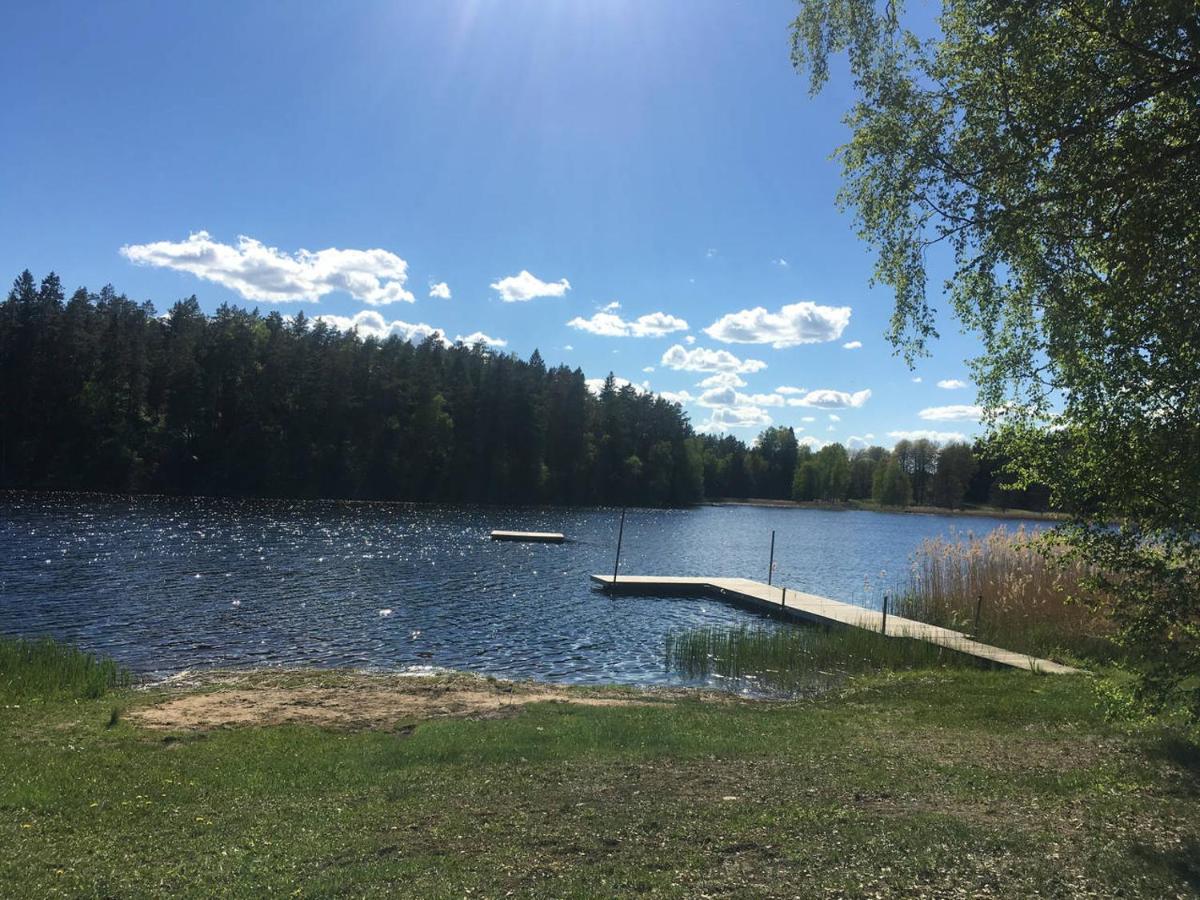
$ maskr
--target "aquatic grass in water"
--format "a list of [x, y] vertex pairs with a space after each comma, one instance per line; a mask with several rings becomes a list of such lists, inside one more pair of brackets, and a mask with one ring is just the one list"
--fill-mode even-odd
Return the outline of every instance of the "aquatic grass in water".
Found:
[[46, 699], [93, 699], [102, 696], [110, 689], [129, 686], [130, 673], [111, 659], [98, 657], [50, 638], [25, 639], [0, 636], [0, 698], [5, 700]]
[[780, 627], [707, 627], [668, 633], [665, 654], [668, 667], [690, 679], [719, 678], [769, 691], [796, 692], [814, 690], [851, 674], [877, 671], [951, 666], [979, 667], [979, 662], [953, 650], [906, 638], [888, 637], [858, 628], [828, 628], [791, 624]]
[[1118, 652], [1111, 638], [1113, 625], [1096, 609], [1082, 585], [1089, 572], [1077, 562], [1063, 560], [1022, 528], [1012, 532], [1000, 528], [985, 536], [950, 540], [939, 538], [924, 540], [915, 554], [906, 584], [900, 592], [895, 610], [898, 615], [977, 635], [979, 641], [1043, 657], [1110, 661]]

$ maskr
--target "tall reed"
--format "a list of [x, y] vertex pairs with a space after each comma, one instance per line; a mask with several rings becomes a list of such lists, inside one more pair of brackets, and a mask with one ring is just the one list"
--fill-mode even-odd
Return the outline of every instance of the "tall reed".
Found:
[[0, 698], [9, 701], [37, 698], [50, 699], [95, 699], [110, 689], [128, 686], [131, 680], [129, 672], [109, 658], [100, 658], [50, 638], [26, 639], [0, 636]]
[[1013, 532], [1001, 527], [980, 538], [971, 534], [955, 539], [932, 538], [923, 542], [915, 555], [906, 582], [898, 597], [896, 611], [899, 615], [970, 633], [985, 641], [1014, 650], [1052, 657], [1111, 658], [1116, 649], [1110, 639], [1113, 629], [1106, 617], [1097, 610], [1083, 583], [1089, 572], [1082, 564], [1069, 560], [1023, 527]]

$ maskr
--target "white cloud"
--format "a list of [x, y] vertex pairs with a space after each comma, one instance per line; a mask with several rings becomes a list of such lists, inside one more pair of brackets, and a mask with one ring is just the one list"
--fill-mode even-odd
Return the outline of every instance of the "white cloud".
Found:
[[424, 323], [409, 323], [397, 320], [388, 323], [379, 312], [372, 310], [363, 310], [351, 317], [332, 315], [313, 316], [314, 321], [320, 321], [340, 331], [356, 331], [362, 337], [374, 337], [382, 340], [394, 334], [404, 340], [417, 344], [432, 336], [449, 345], [450, 343], [443, 330]]
[[913, 383], [921, 383], [923, 380], [921, 376], [915, 376], [911, 379]]
[[801, 421], [808, 423], [812, 423], [816, 421], [816, 418], [813, 416], [805, 416], [801, 418]]
[[807, 393], [807, 389], [805, 388], [790, 386], [780, 386], [775, 389], [775, 393], [787, 395], [801, 395]]
[[621, 303], [617, 301], [612, 301], [599, 309], [604, 312], [613, 312], [621, 308]]
[[919, 411], [919, 417], [924, 420], [933, 421], [979, 420], [984, 412], [980, 406], [959, 404], [926, 408]]
[[767, 364], [761, 360], [749, 359], [743, 361], [728, 351], [699, 348], [688, 350], [676, 343], [663, 354], [661, 364], [670, 368], [684, 371], [753, 373], [765, 368]]
[[822, 408], [824, 409], [855, 408], [862, 407], [872, 394], [870, 388], [851, 393], [829, 389], [818, 389], [809, 392], [801, 397], [787, 400], [789, 406]]
[[491, 284], [490, 287], [497, 291], [504, 302], [524, 302], [539, 297], [561, 297], [571, 288], [567, 279], [563, 278], [556, 282], [545, 282], [523, 269], [518, 275], [505, 277]]
[[662, 312], [656, 312], [640, 316], [630, 324], [630, 329], [633, 336], [660, 336], [676, 331], [686, 330], [689, 326], [685, 320]]
[[428, 296], [432, 298], [445, 299], [451, 299], [452, 296], [450, 288], [446, 282], [439, 282], [437, 283], [431, 283]]
[[860, 349], [862, 345], [861, 341], [855, 340], [843, 344], [843, 349], [852, 350], [856, 349]]
[[692, 395], [686, 390], [677, 392], [665, 391], [659, 392], [659, 396], [668, 401], [681, 404], [689, 403], [696, 401], [696, 397]]
[[849, 323], [852, 308], [823, 306], [807, 301], [783, 306], [778, 313], [772, 313], [762, 307], [726, 314], [704, 330], [712, 338], [728, 343], [770, 343], [774, 349], [780, 349], [804, 344], [830, 341], [838, 338]]
[[752, 406], [745, 407], [725, 407], [713, 409], [709, 420], [699, 426], [697, 430], [703, 432], [719, 432], [734, 428], [761, 428], [771, 425], [773, 420], [770, 415], [763, 410]]
[[716, 386], [704, 391], [700, 396], [694, 399], [699, 405], [711, 408], [783, 407], [785, 398], [775, 394], [744, 394], [738, 391], [730, 384]]
[[742, 387], [746, 386], [747, 382], [734, 372], [719, 372], [705, 378], [698, 382], [697, 386], [702, 388], [725, 387]]
[[718, 252], [716, 248], [707, 248], [705, 255], [707, 258], [711, 258], [715, 256]]
[[773, 260], [773, 264], [781, 268], [788, 268], [790, 263], [784, 258], [780, 257]]
[[744, 403], [747, 403], [758, 406], [781, 407], [785, 405], [785, 398], [776, 394], [755, 394], [743, 395], [739, 394], [739, 400]]
[[685, 391], [683, 395], [689, 400], [712, 410], [708, 421], [697, 425], [697, 431], [705, 433], [723, 432], [733, 428], [761, 428], [772, 424], [772, 418], [763, 406], [783, 406], [784, 398], [775, 394], [744, 394], [736, 390], [736, 386], [744, 385], [743, 381], [734, 374], [731, 378], [723, 377], [731, 373], [721, 373], [721, 375], [708, 378], [701, 383], [712, 385], [697, 397], [693, 397]]
[[870, 446], [871, 435], [863, 436], [852, 435], [848, 437], [845, 443], [846, 447], [851, 450], [864, 449]]
[[827, 432], [833, 432], [836, 430], [834, 425], [831, 425], [827, 426]]
[[645, 373], [652, 373], [656, 370], [654, 366], [646, 366], [641, 370]]
[[804, 436], [798, 439], [798, 445], [806, 446], [813, 450], [820, 450], [825, 444], [825, 442], [813, 436]]
[[567, 322], [568, 326], [602, 336], [624, 336], [628, 334], [628, 324], [615, 314], [604, 312], [598, 312], [589, 319], [577, 317]]
[[399, 301], [414, 302], [415, 298], [404, 286], [407, 279], [407, 262], [389, 251], [328, 248], [314, 252], [302, 249], [294, 254], [288, 254], [244, 235], [238, 237], [236, 247], [216, 241], [205, 231], [200, 231], [179, 242], [164, 241], [121, 246], [120, 253], [135, 264], [183, 271], [233, 290], [245, 299], [264, 302], [317, 301], [323, 296], [336, 291], [346, 292], [356, 299], [376, 307]]
[[636, 320], [626, 321], [614, 312], [601, 311], [588, 318], [577, 317], [567, 322], [567, 326], [602, 336], [659, 337], [673, 332], [687, 330], [689, 326], [685, 320], [662, 312], [656, 312], [640, 316]]
[[836, 414], [832, 413], [828, 415], [828, 419], [832, 422], [840, 422], [841, 418]]
[[961, 389], [968, 386], [966, 382], [956, 379], [944, 379], [937, 382], [937, 387], [948, 390]]
[[573, 345], [567, 344], [568, 345], [564, 345], [563, 349], [566, 351], [573, 351], [574, 349]]
[[701, 406], [717, 408], [730, 407], [734, 406], [737, 401], [738, 393], [731, 387], [720, 387], [704, 391], [696, 401]]
[[332, 315], [320, 315], [312, 317], [314, 321], [322, 322], [340, 331], [356, 331], [362, 338], [373, 337], [383, 340], [393, 335], [417, 345], [430, 337], [434, 337], [448, 347], [457, 341], [471, 347], [480, 342], [490, 347], [501, 348], [507, 346], [507, 341], [491, 337], [480, 331], [467, 335], [458, 335], [452, 343], [443, 330], [424, 323], [408, 323], [400, 320], [386, 321], [383, 315], [373, 310], [363, 310], [351, 317]]
[[959, 432], [943, 432], [928, 430], [888, 431], [888, 437], [898, 440], [912, 440], [927, 439], [938, 443], [959, 442], [966, 442], [966, 436]]
[[696, 339], [694, 336], [689, 334], [684, 339], [687, 344], [692, 345], [695, 343]]
[[461, 335], [456, 336], [456, 341], [464, 344], [468, 346], [473, 346], [478, 343], [484, 344], [490, 347], [496, 347], [501, 348], [507, 346], [507, 341], [503, 339], [493, 338], [480, 331], [477, 331], [465, 336]]

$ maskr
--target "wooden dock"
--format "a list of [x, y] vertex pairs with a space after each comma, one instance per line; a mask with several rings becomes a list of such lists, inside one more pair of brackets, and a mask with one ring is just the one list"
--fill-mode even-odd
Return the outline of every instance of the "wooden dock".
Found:
[[[703, 595], [734, 602], [760, 610], [776, 610], [813, 623], [854, 627], [879, 632], [884, 630], [883, 612], [815, 595], [741, 578], [634, 576], [621, 575], [614, 581], [613, 575], [591, 575], [592, 579], [607, 591], [629, 594]], [[1080, 670], [1050, 661], [984, 644], [960, 632], [889, 614], [886, 618], [886, 635], [922, 640], [985, 660], [995, 664], [1046, 674], [1078, 674]]]
[[562, 543], [566, 539], [562, 533], [538, 532], [526, 532], [493, 530], [490, 534], [491, 540], [498, 541], [531, 542], [548, 543]]

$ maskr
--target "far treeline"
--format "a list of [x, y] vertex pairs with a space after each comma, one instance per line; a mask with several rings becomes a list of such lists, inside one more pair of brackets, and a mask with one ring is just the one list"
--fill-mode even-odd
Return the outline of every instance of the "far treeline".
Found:
[[939, 448], [927, 441], [901, 442], [891, 454], [879, 447], [850, 452], [837, 443], [812, 454], [790, 428], [768, 428], [751, 447], [736, 438], [695, 434], [680, 406], [609, 379], [593, 394], [581, 370], [547, 366], [536, 351], [528, 359], [431, 338], [415, 345], [395, 337], [381, 341], [339, 331], [319, 321], [224, 306], [206, 317], [194, 297], [176, 303], [165, 316], [106, 287], [97, 294], [79, 288], [68, 300], [54, 273], [38, 282], [25, 270], [0, 306], [0, 487], [237, 496], [515, 503], [682, 505], [718, 497], [820, 500], [875, 499], [888, 505], [985, 503], [1043, 510], [1044, 494], [1004, 491], [997, 478], [999, 463], [962, 444]]
[[1004, 462], [978, 442], [974, 446], [959, 442], [940, 445], [927, 439], [900, 440], [891, 451], [879, 446], [849, 450], [839, 442], [826, 445], [817, 450], [798, 442], [793, 428], [778, 426], [765, 429], [750, 448], [735, 437], [703, 436], [704, 481], [706, 496], [734, 498], [751, 497], [832, 503], [869, 500], [892, 508], [912, 505], [960, 508], [966, 505], [986, 505], [1043, 512], [1050, 508], [1047, 490], [1037, 485], [1019, 489], [1009, 486], [1002, 473]]

